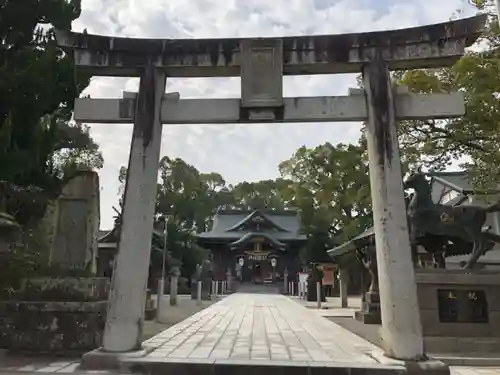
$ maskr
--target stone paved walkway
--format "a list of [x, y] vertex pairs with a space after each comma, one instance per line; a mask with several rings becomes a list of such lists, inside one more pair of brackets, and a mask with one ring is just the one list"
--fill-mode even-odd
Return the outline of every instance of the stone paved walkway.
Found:
[[378, 363], [368, 354], [378, 348], [328, 320], [321, 318], [284, 296], [278, 295], [238, 294], [230, 296], [145, 342], [143, 346], [155, 349], [147, 355], [148, 359], [176, 358], [253, 360], [268, 361], [297, 361], [371, 363]]
[[[372, 352], [381, 352], [379, 348], [282, 295], [276, 295], [236, 293], [230, 296], [146, 341], [142, 344], [150, 352], [144, 357], [123, 360], [134, 371], [162, 373], [168, 371], [179, 373], [233, 373], [241, 368], [253, 368], [249, 373], [270, 374], [286, 368], [288, 373], [293, 368], [295, 373], [317, 373], [331, 367], [357, 369], [362, 372], [367, 368], [377, 369], [382, 372], [400, 373], [405, 369], [399, 364], [381, 364], [372, 356]], [[303, 372], [299, 369], [317, 369]]]

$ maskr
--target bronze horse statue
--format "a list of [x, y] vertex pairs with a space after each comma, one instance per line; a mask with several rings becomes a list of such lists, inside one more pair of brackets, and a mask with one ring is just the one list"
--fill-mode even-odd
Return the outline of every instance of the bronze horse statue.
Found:
[[[485, 252], [491, 249], [498, 240], [498, 236], [488, 233], [484, 226], [486, 221], [487, 214], [500, 211], [500, 201], [487, 207], [472, 205], [453, 206], [434, 203], [432, 199], [430, 185], [422, 172], [418, 170], [410, 175], [404, 182], [404, 189], [412, 188], [414, 193], [407, 207], [410, 235], [411, 248], [416, 248], [416, 244], [422, 245], [428, 252], [433, 254], [435, 261], [438, 254], [453, 255], [471, 254], [469, 260], [461, 265], [466, 269], [471, 269]], [[441, 262], [440, 267], [444, 268], [444, 257]]]

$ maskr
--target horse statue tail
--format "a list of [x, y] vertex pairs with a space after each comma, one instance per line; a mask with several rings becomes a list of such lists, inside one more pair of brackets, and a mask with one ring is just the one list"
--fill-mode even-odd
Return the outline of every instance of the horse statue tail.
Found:
[[493, 204], [488, 206], [485, 208], [485, 212], [489, 213], [498, 212], [500, 211], [500, 201], [497, 201], [497, 202]]

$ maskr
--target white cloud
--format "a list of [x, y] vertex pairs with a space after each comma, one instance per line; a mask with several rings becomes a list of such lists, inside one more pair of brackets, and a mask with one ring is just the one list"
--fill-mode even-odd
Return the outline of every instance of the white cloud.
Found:
[[[424, 2], [417, 0], [224, 0], [82, 0], [83, 10], [81, 17], [73, 24], [76, 31], [87, 29], [89, 33], [135, 37], [193, 38], [295, 35], [306, 34], [331, 34], [401, 28], [448, 20], [456, 9], [464, 8], [464, 0], [442, 0], [434, 2]], [[313, 146], [326, 142], [354, 142], [359, 136], [359, 124], [351, 123], [331, 124], [267, 124], [192, 126], [165, 126], [162, 141], [162, 155], [181, 157], [204, 172], [215, 171], [220, 173], [230, 182], [277, 177], [277, 163], [287, 158], [301, 145]], [[132, 125], [102, 125], [92, 125], [92, 134], [101, 147], [105, 158], [105, 165], [101, 172], [101, 220], [103, 228], [112, 226], [112, 204], [116, 205], [118, 188], [117, 178], [119, 167], [127, 164]], [[355, 75], [334, 76], [286, 77], [283, 90], [286, 96], [331, 95], [345, 94], [348, 87], [355, 86]], [[179, 91], [182, 98], [225, 97], [240, 97], [239, 78], [227, 79], [171, 79], [167, 81], [167, 91]], [[94, 78], [86, 92], [93, 97], [120, 97], [123, 90], [137, 90], [138, 79], [116, 78]]]

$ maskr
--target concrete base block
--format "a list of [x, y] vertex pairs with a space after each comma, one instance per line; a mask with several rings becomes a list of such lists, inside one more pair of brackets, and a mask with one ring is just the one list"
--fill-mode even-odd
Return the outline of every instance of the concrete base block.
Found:
[[417, 375], [450, 375], [450, 369], [448, 365], [440, 361], [431, 359], [424, 361], [415, 362], [405, 361], [406, 374]]
[[106, 370], [121, 369], [121, 362], [127, 359], [135, 359], [143, 357], [152, 350], [148, 349], [143, 349], [136, 351], [123, 353], [109, 352], [104, 351], [102, 348], [99, 348], [87, 353], [82, 356], [81, 368], [87, 370]]
[[424, 337], [424, 346], [429, 353], [445, 353], [451, 356], [456, 356], [460, 357], [466, 352], [468, 357], [498, 357], [500, 352], [500, 338], [496, 337], [458, 337], [442, 336], [440, 337]]
[[381, 318], [380, 313], [376, 313], [376, 312], [371, 313], [363, 311], [355, 311], [355, 319], [365, 324], [381, 324]]
[[377, 351], [370, 354], [375, 359], [380, 363], [384, 365], [391, 366], [401, 366], [405, 368], [405, 373], [413, 375], [450, 375], [450, 371], [449, 366], [441, 361], [434, 359], [430, 358], [420, 361], [408, 361], [400, 360], [392, 358], [385, 356], [381, 351]]
[[442, 362], [450, 366], [458, 366], [481, 367], [496, 367], [500, 366], [500, 357], [477, 357], [461, 356], [441, 354], [436, 354], [438, 355], [433, 355], [433, 358]]
[[146, 309], [145, 311], [144, 320], [147, 321], [151, 321], [155, 319], [157, 313], [157, 309], [155, 308], [151, 309]]

